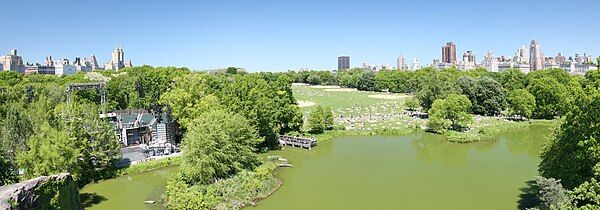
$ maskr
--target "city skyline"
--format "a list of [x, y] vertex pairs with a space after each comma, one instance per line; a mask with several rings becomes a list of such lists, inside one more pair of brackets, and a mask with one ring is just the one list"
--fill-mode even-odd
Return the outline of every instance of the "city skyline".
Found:
[[[455, 1], [451, 2], [397, 2], [379, 1], [364, 3], [346, 0], [343, 5], [333, 2], [311, 1], [291, 4], [268, 1], [259, 3], [234, 1], [224, 4], [184, 1], [173, 4], [166, 2], [152, 2], [148, 3], [109, 1], [81, 3], [77, 1], [43, 2], [27, 0], [14, 3], [12, 9], [2, 13], [0, 17], [11, 20], [11, 33], [0, 33], [0, 50], [3, 54], [17, 48], [27, 63], [42, 63], [45, 57], [51, 55], [56, 58], [70, 58], [95, 55], [101, 64], [109, 60], [113, 45], [122, 45], [126, 47], [128, 57], [136, 61], [136, 65], [171, 66], [183, 66], [198, 70], [213, 69], [233, 66], [245, 68], [251, 71], [274, 71], [297, 70], [302, 68], [334, 70], [338, 67], [330, 59], [345, 54], [351, 56], [355, 67], [366, 61], [379, 64], [395, 64], [399, 53], [408, 61], [415, 59], [426, 65], [439, 58], [440, 45], [452, 40], [457, 46], [457, 57], [469, 50], [481, 58], [490, 50], [496, 55], [513, 56], [516, 49], [534, 39], [541, 43], [546, 55], [555, 55], [559, 52], [565, 55], [583, 54], [600, 55], [600, 51], [594, 43], [600, 43], [597, 27], [590, 27], [590, 22], [600, 17], [594, 10], [600, 3], [596, 2], [576, 1], [570, 2], [552, 1], [542, 4], [538, 1], [505, 1], [501, 7], [492, 2]], [[438, 21], [444, 12], [457, 10], [450, 21], [443, 24]], [[575, 19], [553, 14], [548, 11], [573, 11], [577, 15]], [[578, 29], [574, 31], [557, 32], [564, 27]], [[466, 27], [459, 22], [467, 19], [472, 27]], [[362, 15], [347, 15], [359, 11], [368, 12]], [[84, 8], [85, 12], [72, 12]]]

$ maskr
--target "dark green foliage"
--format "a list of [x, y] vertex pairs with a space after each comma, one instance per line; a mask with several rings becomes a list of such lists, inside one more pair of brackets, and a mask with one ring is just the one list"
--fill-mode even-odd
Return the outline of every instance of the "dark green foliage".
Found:
[[538, 192], [537, 194], [540, 201], [539, 207], [542, 209], [550, 209], [550, 207], [555, 206], [555, 207], [568, 200], [567, 196], [567, 192], [560, 183], [560, 181], [552, 178], [536, 177], [535, 182]]
[[447, 73], [441, 74], [441, 73], [427, 79], [429, 81], [425, 81], [420, 90], [417, 94], [417, 98], [421, 101], [421, 106], [425, 111], [429, 110], [432, 106], [433, 102], [438, 99], [442, 99], [446, 97], [450, 94], [458, 92], [455, 82], [456, 81], [451, 74]]
[[476, 79], [469, 76], [463, 76], [457, 80], [457, 84], [462, 91], [462, 94], [466, 95], [473, 104], [472, 111], [474, 114], [487, 115], [497, 115], [506, 108], [506, 100], [504, 90], [500, 84], [494, 80], [487, 76], [479, 77]]
[[570, 200], [569, 198], [568, 191], [564, 189], [559, 180], [552, 178], [546, 178], [537, 176], [535, 179], [527, 181], [527, 186], [521, 189], [522, 192], [520, 196], [519, 205], [519, 209], [541, 209], [545, 210], [550, 209], [556, 209], [561, 207]]
[[14, 182], [18, 181], [18, 176], [16, 168], [13, 164], [6, 156], [3, 152], [0, 152], [0, 186], [1, 186], [14, 183]]
[[238, 72], [237, 68], [235, 67], [229, 67], [226, 69], [226, 73], [229, 74], [237, 74]]
[[382, 91], [379, 89], [375, 86], [375, 74], [371, 71], [364, 71], [360, 76], [357, 82], [357, 86], [355, 87], [359, 90], [366, 91]]

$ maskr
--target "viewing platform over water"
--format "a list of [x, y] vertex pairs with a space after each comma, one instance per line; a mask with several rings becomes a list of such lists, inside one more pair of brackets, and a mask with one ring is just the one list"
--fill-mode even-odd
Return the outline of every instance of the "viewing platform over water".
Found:
[[294, 137], [290, 136], [280, 135], [279, 138], [279, 144], [282, 145], [290, 145], [294, 147], [298, 147], [305, 148], [310, 150], [317, 145], [317, 140], [313, 138], [301, 137]]

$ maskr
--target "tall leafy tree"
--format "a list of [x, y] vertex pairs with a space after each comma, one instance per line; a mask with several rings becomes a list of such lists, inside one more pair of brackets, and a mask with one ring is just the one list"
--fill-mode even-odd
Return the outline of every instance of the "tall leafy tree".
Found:
[[535, 97], [525, 89], [518, 89], [510, 92], [507, 98], [509, 110], [509, 114], [515, 116], [520, 116], [522, 120], [523, 117], [530, 118], [536, 106], [535, 101]]
[[572, 189], [589, 180], [597, 174], [600, 174], [600, 128], [600, 123], [597, 119], [600, 114], [600, 92], [596, 89], [588, 89], [587, 94], [578, 97], [574, 107], [573, 105], [556, 131], [541, 153], [542, 160], [539, 166], [540, 174], [545, 177], [560, 179], [562, 184], [568, 189]]
[[562, 114], [567, 101], [567, 91], [564, 85], [560, 83], [554, 78], [544, 77], [544, 78], [532, 80], [530, 85], [527, 89], [535, 98], [536, 103], [536, 107], [533, 113], [533, 117], [538, 118], [542, 118], [549, 119], [553, 118]]
[[325, 131], [323, 130], [331, 129], [333, 126], [333, 115], [331, 109], [328, 107], [323, 107], [319, 105], [320, 106], [317, 106], [312, 110], [310, 115], [308, 119], [308, 124], [309, 132], [314, 133], [322, 133]]
[[183, 141], [183, 161], [181, 167], [181, 171], [188, 183], [192, 184], [197, 183], [204, 184], [211, 183], [221, 178], [227, 178], [244, 169], [252, 169], [260, 164], [259, 157], [253, 152], [257, 151], [257, 147], [264, 139], [258, 137], [254, 129], [250, 126], [248, 121], [240, 115], [236, 114], [231, 114], [223, 110], [211, 110], [202, 114], [195, 119], [188, 129]]
[[469, 113], [472, 105], [468, 98], [463, 95], [451, 94], [444, 99], [439, 99], [435, 101], [429, 113], [429, 118], [428, 127], [430, 131], [441, 133], [448, 129], [454, 130], [461, 131], [467, 128], [472, 121], [472, 117]]
[[510, 91], [518, 89], [523, 89], [527, 87], [529, 80], [526, 74], [525, 74], [518, 69], [512, 68], [507, 70], [500, 73], [500, 77], [499, 81], [503, 87]]

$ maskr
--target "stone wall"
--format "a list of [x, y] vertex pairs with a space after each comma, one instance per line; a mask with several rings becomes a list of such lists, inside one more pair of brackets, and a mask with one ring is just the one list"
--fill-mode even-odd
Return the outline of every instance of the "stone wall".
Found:
[[73, 179], [69, 173], [63, 173], [55, 175], [49, 176], [44, 176], [25, 181], [15, 184], [0, 187], [0, 210], [31, 209], [82, 209], [77, 186]]

